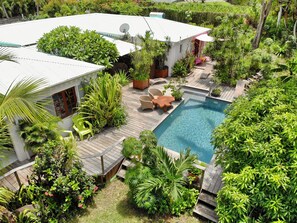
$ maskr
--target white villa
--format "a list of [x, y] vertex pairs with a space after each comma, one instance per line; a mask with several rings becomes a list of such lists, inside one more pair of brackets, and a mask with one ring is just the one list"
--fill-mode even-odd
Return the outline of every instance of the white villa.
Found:
[[[12, 44], [18, 47], [10, 48], [18, 63], [9, 62], [5, 61], [0, 63], [0, 93], [4, 94], [12, 83], [27, 77], [40, 78], [44, 78], [47, 82], [48, 97], [52, 99], [52, 105], [48, 108], [54, 114], [62, 118], [61, 127], [65, 129], [70, 129], [72, 125], [72, 116], [75, 111], [73, 109], [79, 102], [84, 93], [81, 90], [81, 82], [95, 77], [99, 71], [105, 67], [97, 65], [38, 52], [35, 46], [38, 40], [46, 33], [59, 26], [76, 26], [83, 30], [94, 30], [104, 36], [116, 45], [121, 57], [128, 54], [134, 50], [134, 45], [120, 40], [124, 35], [129, 34], [135, 42], [138, 35], [144, 35], [147, 31], [151, 31], [154, 39], [165, 41], [168, 36], [172, 45], [167, 57], [166, 65], [169, 67], [169, 75], [175, 62], [179, 59], [185, 56], [187, 52], [192, 51], [197, 44], [193, 44], [199, 37], [208, 33], [211, 29], [186, 24], [156, 17], [150, 17], [118, 15], [96, 13], [92, 14], [87, 14], [30, 21], [4, 25], [0, 25], [0, 45]], [[15, 134], [11, 134], [16, 153], [16, 159], [21, 161], [29, 158], [27, 153], [23, 148], [24, 144]], [[15, 126], [11, 126], [11, 133], [16, 131]], [[125, 32], [120, 28], [124, 23]], [[197, 40], [202, 42], [199, 47], [203, 46], [203, 40]]]

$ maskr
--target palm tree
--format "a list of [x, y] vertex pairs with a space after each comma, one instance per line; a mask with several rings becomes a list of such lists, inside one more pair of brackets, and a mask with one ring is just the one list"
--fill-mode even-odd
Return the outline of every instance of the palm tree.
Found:
[[[41, 122], [48, 119], [52, 116], [45, 110], [43, 103], [36, 102], [37, 99], [42, 98], [45, 92], [40, 89], [45, 85], [45, 81], [42, 79], [25, 78], [20, 81], [15, 83], [13, 82], [8, 89], [5, 94], [0, 94], [0, 122], [1, 128], [0, 137], [1, 141], [0, 146], [0, 153], [4, 151], [11, 150], [11, 142], [9, 138], [8, 139], [9, 134], [7, 130], [7, 122], [11, 123], [15, 123], [16, 118], [25, 120], [32, 123], [37, 122]], [[6, 48], [0, 48], [0, 62], [8, 61], [15, 62], [14, 57]]]
[[[42, 103], [35, 102], [44, 96], [44, 92], [41, 88], [47, 84], [43, 79], [36, 79], [29, 77], [30, 78], [25, 78], [16, 83], [12, 83], [4, 95], [0, 93], [0, 121], [3, 121], [6, 117], [10, 122], [14, 122], [15, 118], [19, 118], [30, 122], [34, 122], [43, 121], [49, 117], [50, 117], [49, 113], [45, 109]], [[7, 48], [0, 48], [0, 62], [7, 61], [16, 62], [14, 55], [7, 50]]]
[[150, 193], [155, 193], [158, 191], [169, 196], [170, 202], [174, 202], [182, 196], [182, 191], [186, 183], [186, 181], [183, 175], [185, 171], [192, 169], [194, 164], [197, 159], [197, 155], [190, 154], [190, 149], [180, 153], [180, 157], [176, 160], [169, 156], [163, 147], [157, 147], [152, 151], [156, 156], [157, 163], [156, 166], [156, 173], [151, 177], [147, 179], [142, 183], [138, 185], [136, 195], [136, 202], [142, 202], [144, 198], [149, 197]]

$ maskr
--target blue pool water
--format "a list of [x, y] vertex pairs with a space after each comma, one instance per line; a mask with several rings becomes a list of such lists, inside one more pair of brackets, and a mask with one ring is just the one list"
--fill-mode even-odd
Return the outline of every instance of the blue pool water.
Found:
[[213, 146], [211, 144], [211, 134], [214, 128], [222, 122], [225, 117], [223, 110], [227, 107], [228, 103], [226, 102], [206, 98], [205, 95], [198, 95], [184, 92], [185, 101], [173, 111], [154, 131], [158, 139], [158, 144], [170, 149], [178, 152], [186, 148], [190, 147], [192, 152], [198, 154], [198, 159], [204, 162], [209, 163], [214, 152]]

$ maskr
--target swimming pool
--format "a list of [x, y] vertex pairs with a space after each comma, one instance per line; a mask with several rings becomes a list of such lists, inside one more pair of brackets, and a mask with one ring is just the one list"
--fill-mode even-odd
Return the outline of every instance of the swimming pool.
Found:
[[211, 134], [214, 128], [222, 122], [225, 117], [223, 110], [227, 107], [229, 103], [208, 98], [202, 94], [194, 94], [186, 91], [184, 95], [185, 100], [159, 125], [155, 128], [154, 132], [158, 139], [158, 144], [164, 146], [164, 147], [178, 152], [190, 146], [192, 153], [197, 153], [199, 160], [209, 164], [214, 152], [213, 146], [211, 144]]

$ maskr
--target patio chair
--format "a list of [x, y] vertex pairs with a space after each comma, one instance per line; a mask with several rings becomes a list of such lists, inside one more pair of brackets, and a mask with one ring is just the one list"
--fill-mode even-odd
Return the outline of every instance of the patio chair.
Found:
[[80, 140], [83, 140], [83, 137], [86, 135], [91, 134], [91, 136], [95, 136], [94, 135], [92, 127], [92, 124], [89, 122], [83, 119], [83, 117], [79, 115], [75, 115], [72, 119], [73, 123], [73, 127], [74, 129], [78, 134], [80, 138]]
[[159, 96], [163, 96], [163, 94], [159, 89], [151, 88], [147, 91], [149, 92], [149, 96], [153, 99], [155, 99], [159, 97]]
[[154, 107], [154, 103], [153, 105], [152, 100], [150, 96], [146, 95], [141, 95], [139, 98], [141, 105], [142, 110], [148, 109], [152, 109], [153, 111]]

